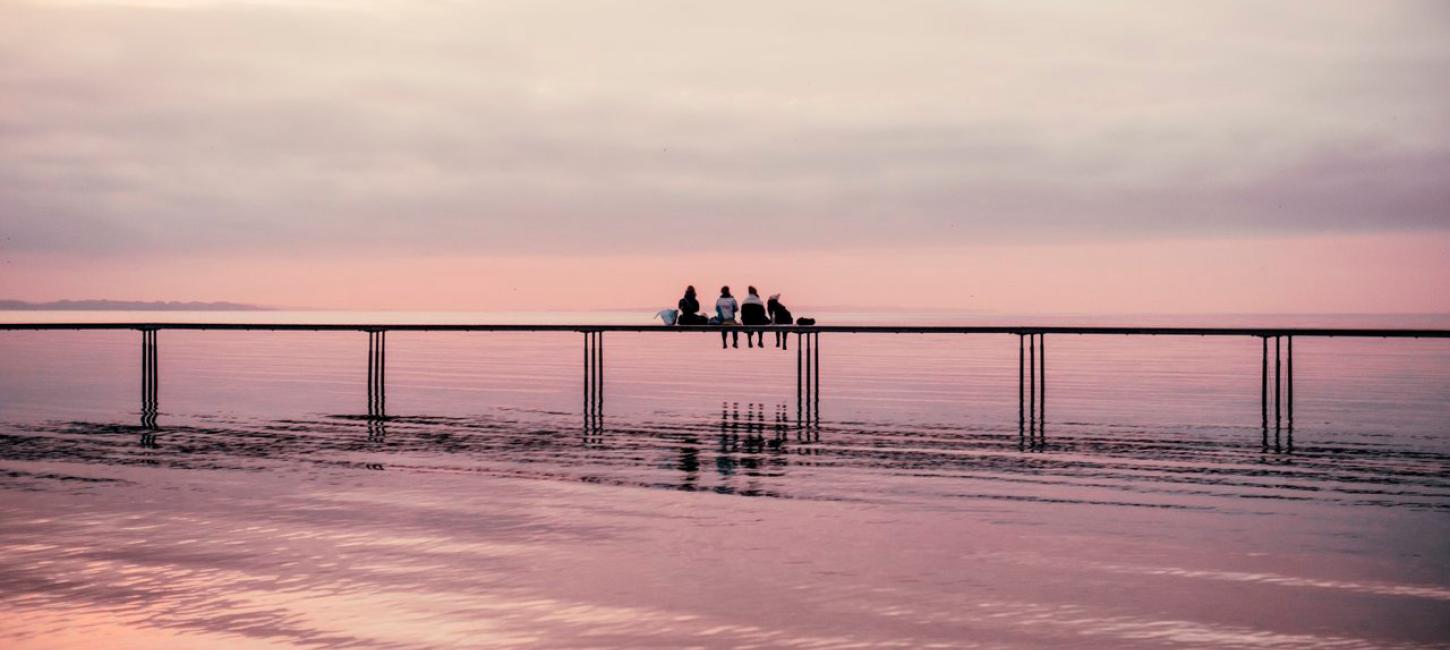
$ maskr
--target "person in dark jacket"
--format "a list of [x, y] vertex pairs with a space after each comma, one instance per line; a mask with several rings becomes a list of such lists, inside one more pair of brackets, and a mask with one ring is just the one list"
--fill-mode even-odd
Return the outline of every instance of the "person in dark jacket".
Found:
[[[760, 299], [757, 290], [754, 286], [749, 286], [747, 296], [741, 305], [740, 313], [742, 325], [758, 327], [770, 325], [771, 321], [764, 302]], [[754, 332], [747, 331], [747, 342], [749, 347], [754, 347], [753, 338], [758, 337], [760, 346], [763, 350], [764, 330], [758, 330]]]
[[[772, 323], [777, 326], [784, 325], [790, 325], [794, 323], [793, 315], [779, 300], [781, 294], [773, 294], [766, 303], [768, 314]], [[775, 331], [776, 347], [788, 350], [788, 332]]]
[[702, 325], [707, 323], [708, 319], [699, 313], [700, 305], [696, 295], [696, 290], [691, 284], [685, 291], [684, 296], [678, 301], [679, 316], [676, 324], [683, 325]]

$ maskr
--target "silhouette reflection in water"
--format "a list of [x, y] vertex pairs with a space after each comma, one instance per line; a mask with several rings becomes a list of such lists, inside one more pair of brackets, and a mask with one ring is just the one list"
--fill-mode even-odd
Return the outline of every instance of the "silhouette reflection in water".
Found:
[[[738, 469], [753, 472], [762, 468], [760, 454], [767, 452], [778, 453], [784, 450], [789, 428], [788, 407], [784, 403], [776, 405], [774, 421], [768, 428], [766, 416], [766, 405], [762, 403], [748, 403], [742, 420], [739, 402], [722, 402], [720, 422], [719, 448], [716, 460], [717, 472], [723, 477], [734, 475]], [[771, 436], [765, 436], [769, 427]]]

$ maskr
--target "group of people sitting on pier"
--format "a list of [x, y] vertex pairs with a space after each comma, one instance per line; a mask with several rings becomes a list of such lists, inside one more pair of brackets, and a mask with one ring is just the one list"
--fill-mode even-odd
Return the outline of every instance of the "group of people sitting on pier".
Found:
[[[748, 296], [740, 303], [733, 297], [729, 286], [722, 286], [715, 307], [715, 316], [709, 317], [699, 313], [700, 307], [695, 288], [691, 285], [687, 287], [683, 296], [678, 303], [678, 315], [675, 322], [679, 325], [736, 325], [753, 326], [790, 325], [795, 323], [793, 315], [780, 301], [780, 294], [773, 294], [766, 302], [761, 299], [755, 286], [748, 286]], [[764, 349], [764, 331], [747, 331], [747, 347], [755, 347], [755, 336], [758, 336], [759, 347]], [[727, 338], [738, 348], [739, 331], [722, 331], [722, 348], [727, 347]], [[787, 333], [778, 331], [775, 334], [775, 348], [788, 349]]]

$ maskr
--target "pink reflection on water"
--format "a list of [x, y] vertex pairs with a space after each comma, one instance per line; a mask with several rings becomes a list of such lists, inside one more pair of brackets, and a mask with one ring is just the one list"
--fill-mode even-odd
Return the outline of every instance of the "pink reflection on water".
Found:
[[492, 646], [1036, 646], [1074, 643], [1107, 646], [1417, 647], [1443, 644], [1447, 606], [1446, 531], [1450, 346], [1438, 341], [1306, 341], [1296, 344], [1300, 418], [1295, 454], [1263, 453], [1258, 444], [1258, 345], [1251, 339], [1048, 337], [1051, 400], [1045, 448], [1021, 452], [1016, 439], [1015, 341], [1009, 336], [822, 336], [822, 427], [812, 431], [774, 427], [778, 407], [793, 408], [795, 355], [770, 349], [721, 351], [714, 335], [609, 335], [604, 431], [584, 436], [579, 417], [580, 338], [573, 334], [390, 334], [388, 417], [380, 433], [365, 419], [365, 337], [360, 334], [167, 332], [161, 337], [161, 427], [153, 447], [137, 444], [138, 338], [133, 332], [49, 332], [0, 335], [0, 520], [0, 600], [13, 615], [0, 622], [0, 639], [19, 647], [67, 647], [108, 634], [122, 644], [169, 646], [276, 644], [373, 647]]

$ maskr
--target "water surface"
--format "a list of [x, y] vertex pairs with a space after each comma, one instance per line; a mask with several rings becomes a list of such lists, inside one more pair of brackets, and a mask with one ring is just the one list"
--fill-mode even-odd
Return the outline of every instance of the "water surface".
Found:
[[[820, 424], [797, 425], [794, 349], [722, 349], [716, 334], [607, 334], [603, 426], [588, 427], [582, 415], [580, 334], [390, 333], [385, 417], [368, 417], [364, 333], [161, 332], [157, 427], [141, 426], [139, 333], [0, 331], [0, 637], [7, 647], [92, 647], [99, 636], [131, 647], [262, 646], [374, 647], [495, 646], [749, 646], [1444, 647], [1450, 643], [1450, 436], [1450, 341], [1295, 340], [1296, 427], [1264, 447], [1257, 339], [1049, 336], [1049, 417], [1042, 445], [1018, 437], [1015, 336], [822, 335]], [[641, 314], [43, 314], [15, 312], [6, 320], [82, 319], [424, 322], [643, 322]], [[1443, 318], [1251, 317], [1192, 318], [1126, 317], [1037, 319], [1041, 322], [1436, 327]], [[833, 315], [833, 321], [1012, 322], [989, 314]]]

